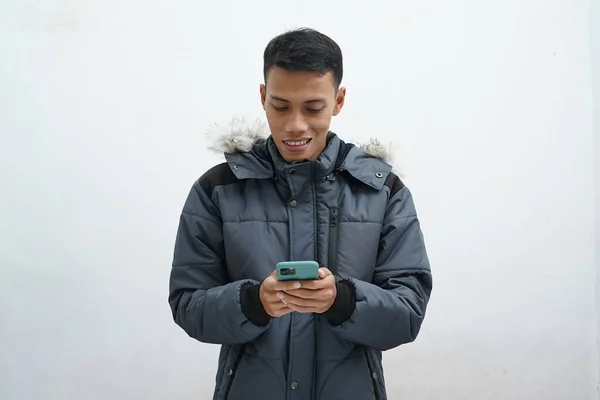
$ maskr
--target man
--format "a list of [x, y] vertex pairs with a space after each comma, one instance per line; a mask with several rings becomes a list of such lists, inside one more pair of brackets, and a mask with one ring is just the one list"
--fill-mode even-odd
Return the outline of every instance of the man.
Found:
[[[234, 123], [216, 138], [222, 141], [212, 146], [225, 152], [226, 161], [205, 172], [193, 186], [184, 206], [177, 235], [171, 275], [169, 301], [175, 322], [190, 336], [202, 342], [222, 345], [218, 365], [214, 400], [349, 400], [387, 399], [381, 352], [415, 340], [421, 326], [432, 287], [429, 263], [411, 194], [382, 158], [386, 154], [376, 140], [362, 149], [343, 141], [329, 130], [331, 117], [340, 114], [347, 90], [340, 87], [343, 71], [341, 50], [332, 39], [314, 30], [302, 29], [281, 34], [269, 43], [264, 52], [264, 82], [259, 91], [270, 131]], [[315, 260], [322, 266], [318, 280], [287, 282], [277, 280], [274, 270], [278, 261]]]

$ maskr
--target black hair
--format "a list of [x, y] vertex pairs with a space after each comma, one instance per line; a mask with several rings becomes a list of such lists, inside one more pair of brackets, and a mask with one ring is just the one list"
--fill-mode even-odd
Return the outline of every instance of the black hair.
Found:
[[266, 46], [263, 57], [264, 62], [263, 73], [266, 84], [268, 70], [275, 66], [291, 71], [297, 71], [316, 72], [321, 74], [332, 73], [333, 78], [336, 89], [340, 86], [343, 74], [343, 61], [342, 52], [338, 44], [329, 37], [313, 29], [307, 28], [302, 28], [285, 32], [273, 38]]

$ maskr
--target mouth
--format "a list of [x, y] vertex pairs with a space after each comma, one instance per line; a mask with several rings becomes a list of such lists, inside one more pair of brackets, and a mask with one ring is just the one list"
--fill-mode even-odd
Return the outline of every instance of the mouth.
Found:
[[295, 140], [291, 140], [283, 141], [284, 144], [289, 151], [297, 152], [302, 151], [307, 148], [309, 143], [311, 142], [312, 138], [308, 138], [308, 139]]

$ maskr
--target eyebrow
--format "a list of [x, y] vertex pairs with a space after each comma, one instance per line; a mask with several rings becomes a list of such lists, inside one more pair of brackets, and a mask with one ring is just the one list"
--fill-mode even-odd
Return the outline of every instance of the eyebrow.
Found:
[[[312, 99], [304, 102], [305, 104], [321, 102], [325, 102], [326, 101], [322, 98], [318, 98], [316, 99]], [[270, 98], [276, 100], [287, 103], [291, 103], [290, 101], [280, 97], [272, 95], [270, 95]]]

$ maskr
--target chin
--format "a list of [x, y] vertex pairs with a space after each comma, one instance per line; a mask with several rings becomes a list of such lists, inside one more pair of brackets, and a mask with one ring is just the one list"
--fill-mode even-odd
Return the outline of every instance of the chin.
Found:
[[295, 153], [291, 154], [288, 152], [287, 152], [281, 156], [286, 160], [284, 161], [291, 162], [302, 161], [306, 159], [310, 158], [310, 157], [303, 154], [299, 154]]

